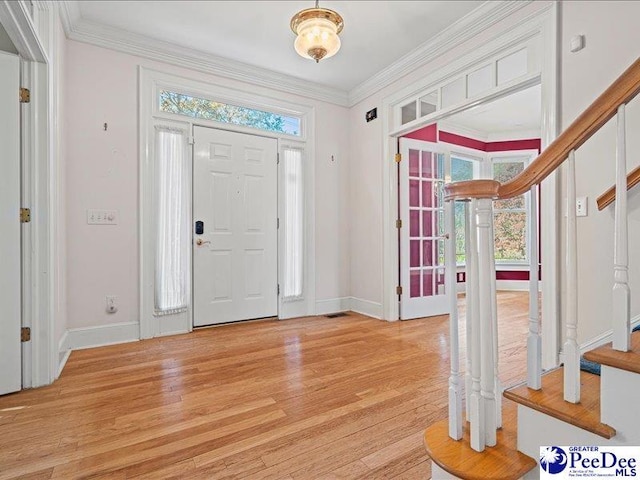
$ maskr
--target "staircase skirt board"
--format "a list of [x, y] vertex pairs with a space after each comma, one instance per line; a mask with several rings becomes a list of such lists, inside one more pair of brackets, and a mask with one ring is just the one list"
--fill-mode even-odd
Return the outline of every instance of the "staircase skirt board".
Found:
[[606, 439], [612, 438], [616, 433], [615, 429], [600, 420], [600, 376], [585, 372], [580, 372], [581, 392], [581, 403], [573, 404], [563, 400], [563, 383], [564, 369], [560, 368], [547, 373], [542, 377], [542, 390], [533, 390], [524, 385], [518, 386], [505, 391], [504, 396], [515, 402], [600, 436]]

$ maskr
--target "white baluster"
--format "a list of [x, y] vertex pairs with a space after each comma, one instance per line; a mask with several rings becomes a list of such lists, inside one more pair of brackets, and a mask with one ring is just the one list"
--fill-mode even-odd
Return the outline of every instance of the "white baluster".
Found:
[[567, 303], [566, 310], [566, 340], [564, 346], [564, 399], [569, 402], [578, 403], [580, 399], [580, 385], [579, 352], [577, 341], [577, 264], [576, 258], [577, 250], [576, 203], [575, 158], [575, 153], [573, 149], [569, 154], [567, 165], [567, 225], [566, 248], [566, 269], [567, 273], [566, 296]]
[[469, 402], [470, 439], [471, 447], [477, 451], [483, 451], [486, 444], [484, 399], [481, 392], [481, 357], [482, 353], [480, 315], [478, 263], [478, 253], [477, 200], [473, 199], [468, 209], [469, 215], [467, 219], [470, 235], [465, 239], [468, 245], [467, 270], [466, 282], [471, 284], [471, 298], [468, 298], [467, 315], [471, 317], [471, 331], [467, 333], [467, 340], [471, 347], [471, 387]]
[[537, 214], [537, 184], [531, 188], [530, 197], [529, 245], [530, 254], [529, 291], [529, 331], [527, 341], [527, 386], [538, 391], [541, 387], [541, 375], [542, 371], [541, 362], [541, 340], [540, 331], [539, 300], [539, 263], [537, 227], [537, 223], [538, 219]]
[[502, 388], [499, 376], [499, 347], [498, 324], [497, 302], [496, 281], [495, 254], [495, 246], [494, 221], [493, 214], [491, 214], [489, 224], [490, 232], [489, 237], [491, 241], [492, 248], [490, 249], [491, 285], [491, 296], [493, 339], [491, 348], [493, 356], [494, 369], [496, 418], [496, 428], [502, 428]]
[[495, 291], [491, 284], [495, 281], [495, 274], [492, 280], [494, 240], [491, 236], [491, 224], [493, 220], [491, 199], [478, 199], [477, 205], [478, 256], [479, 302], [481, 349], [481, 394], [484, 402], [485, 424], [485, 445], [493, 447], [496, 443], [496, 431], [497, 427], [496, 414], [494, 355], [493, 350], [494, 339], [493, 326], [493, 302], [492, 295]]
[[461, 439], [463, 434], [462, 405], [462, 385], [459, 362], [459, 342], [457, 294], [456, 253], [455, 209], [455, 201], [445, 202], [444, 208], [445, 218], [445, 227], [448, 237], [445, 241], [445, 267], [446, 293], [450, 296], [450, 346], [451, 351], [448, 399], [449, 417], [449, 436], [455, 440]]
[[616, 169], [615, 214], [614, 272], [613, 303], [613, 348], [620, 351], [628, 351], [630, 347], [630, 291], [628, 283], [628, 231], [627, 208], [626, 139], [625, 114], [625, 105], [621, 105], [618, 109], [617, 118]]
[[464, 204], [465, 228], [465, 288], [466, 310], [465, 318], [466, 342], [465, 377], [465, 404], [466, 408], [465, 412], [467, 421], [470, 421], [470, 394], [472, 390], [472, 370], [471, 366], [472, 356], [471, 352], [473, 316], [474, 309], [473, 304], [474, 295], [473, 290], [474, 284], [473, 280], [474, 276], [472, 269], [473, 266], [471, 260], [472, 255], [471, 250], [471, 240], [470, 219], [472, 214], [471, 203], [466, 201]]

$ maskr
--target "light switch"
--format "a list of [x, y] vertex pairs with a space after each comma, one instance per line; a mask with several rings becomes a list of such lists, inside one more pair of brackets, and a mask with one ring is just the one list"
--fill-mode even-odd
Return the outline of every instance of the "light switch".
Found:
[[585, 46], [585, 36], [583, 35], [574, 35], [570, 40], [570, 51], [574, 53], [579, 51], [583, 49]]
[[588, 215], [588, 197], [577, 197], [576, 200], [576, 216], [579, 217], [584, 217]]
[[97, 210], [91, 209], [87, 211], [87, 223], [90, 225], [116, 225], [118, 222], [118, 210]]

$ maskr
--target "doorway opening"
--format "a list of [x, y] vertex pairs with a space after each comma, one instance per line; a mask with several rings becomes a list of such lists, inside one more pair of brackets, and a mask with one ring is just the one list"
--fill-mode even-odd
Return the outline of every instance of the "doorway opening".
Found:
[[[455, 203], [455, 251], [456, 265], [445, 265], [445, 240], [454, 233], [445, 231], [443, 189], [444, 183], [482, 178], [495, 179], [503, 182], [518, 174], [541, 152], [541, 86], [537, 84], [499, 99], [460, 112], [402, 136], [399, 145], [402, 160], [398, 166], [399, 244], [399, 268], [400, 274], [399, 319], [408, 319], [433, 316], [448, 313], [448, 297], [464, 290], [465, 275], [464, 232], [464, 205], [460, 202]], [[540, 223], [537, 213], [538, 191], [509, 200], [495, 202], [494, 209], [496, 271], [497, 289], [503, 290], [528, 291], [530, 270], [540, 272], [536, 254], [534, 258], [535, 266], [531, 268], [531, 237], [538, 246]], [[458, 287], [456, 292], [447, 292], [445, 286], [445, 271], [450, 268], [455, 275]]]

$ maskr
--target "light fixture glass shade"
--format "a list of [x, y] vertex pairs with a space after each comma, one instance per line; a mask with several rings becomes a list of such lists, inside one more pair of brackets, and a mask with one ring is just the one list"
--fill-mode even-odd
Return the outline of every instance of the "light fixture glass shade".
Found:
[[317, 63], [320, 59], [331, 57], [336, 54], [340, 48], [341, 42], [337, 32], [337, 26], [329, 20], [321, 18], [316, 18], [301, 22], [298, 28], [298, 35], [295, 41], [294, 46], [297, 53], [304, 57], [316, 60]]
[[291, 28], [297, 37], [294, 43], [295, 51], [303, 57], [315, 60], [317, 62], [324, 58], [328, 58], [336, 54], [340, 48], [341, 44], [339, 34], [342, 30], [343, 26], [343, 21], [341, 16], [332, 10], [317, 7], [308, 9], [299, 12], [291, 19]]

